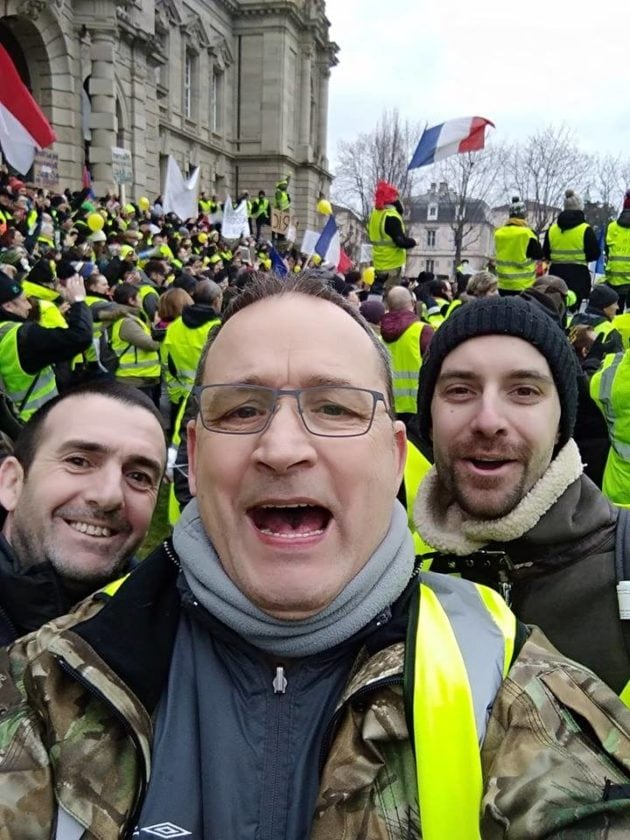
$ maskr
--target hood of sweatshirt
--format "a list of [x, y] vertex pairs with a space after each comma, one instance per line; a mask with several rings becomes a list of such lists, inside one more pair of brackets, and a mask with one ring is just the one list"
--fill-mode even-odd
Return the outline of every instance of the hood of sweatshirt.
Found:
[[571, 229], [585, 222], [584, 212], [579, 210], [565, 210], [560, 213], [557, 219], [557, 223], [561, 230], [563, 231]]
[[406, 310], [400, 310], [386, 313], [381, 320], [381, 336], [386, 343], [391, 343], [397, 340], [407, 329], [411, 324], [419, 320], [414, 312]]
[[219, 317], [213, 307], [208, 304], [194, 304], [184, 308], [182, 315], [182, 320], [185, 326], [189, 328], [197, 328], [203, 325], [209, 321], [217, 319]]

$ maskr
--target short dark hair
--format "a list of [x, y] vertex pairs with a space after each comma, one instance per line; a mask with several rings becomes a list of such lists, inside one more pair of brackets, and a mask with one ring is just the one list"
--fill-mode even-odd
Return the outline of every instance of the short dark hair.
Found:
[[139, 289], [136, 285], [126, 282], [115, 285], [113, 293], [113, 298], [114, 302], [123, 305], [129, 305], [129, 302], [139, 294]]
[[375, 334], [358, 310], [324, 280], [304, 273], [283, 279], [275, 275], [257, 272], [239, 295], [231, 300], [223, 316], [222, 324], [214, 328], [210, 332], [197, 369], [196, 380], [197, 385], [203, 384], [203, 373], [209, 350], [221, 329], [234, 315], [251, 305], [267, 298], [295, 294], [318, 298], [329, 302], [340, 308], [356, 322], [367, 335], [377, 355], [386, 385], [385, 392], [388, 409], [393, 412], [394, 402], [391, 362], [389, 352]]
[[[43, 438], [44, 425], [49, 414], [57, 405], [71, 397], [96, 395], [111, 399], [128, 406], [141, 408], [149, 411], [158, 422], [165, 433], [162, 416], [149, 397], [136, 388], [112, 379], [93, 379], [70, 388], [43, 405], [30, 417], [21, 430], [15, 442], [13, 454], [21, 465], [26, 475], [31, 467]], [[164, 437], [166, 450], [168, 443], [166, 433]], [[124, 435], [124, 428], [119, 432]]]

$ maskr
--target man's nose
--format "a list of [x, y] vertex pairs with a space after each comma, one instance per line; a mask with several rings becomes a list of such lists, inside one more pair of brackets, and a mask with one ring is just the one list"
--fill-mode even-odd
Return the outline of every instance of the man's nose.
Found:
[[105, 510], [115, 510], [121, 508], [124, 502], [124, 477], [118, 465], [113, 464], [105, 466], [91, 475], [89, 483], [83, 492], [87, 503]]
[[484, 391], [478, 403], [477, 410], [474, 415], [471, 422], [471, 430], [489, 436], [498, 434], [506, 430], [507, 426], [507, 421], [504, 410], [504, 407], [499, 394], [494, 391]]
[[296, 400], [292, 397], [284, 397], [279, 399], [269, 425], [266, 430], [259, 435], [254, 453], [254, 457], [257, 463], [270, 468], [277, 472], [285, 472], [298, 464], [309, 465], [315, 462], [317, 456], [314, 437], [307, 431], [299, 414]]

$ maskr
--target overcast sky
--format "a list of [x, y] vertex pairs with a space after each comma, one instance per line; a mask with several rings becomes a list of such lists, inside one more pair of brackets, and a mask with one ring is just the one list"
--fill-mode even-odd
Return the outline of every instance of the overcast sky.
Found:
[[630, 159], [630, 2], [621, 0], [579, 6], [568, 0], [529, 0], [525, 4], [507, 0], [445, 0], [326, 0], [331, 37], [340, 47], [339, 64], [331, 74], [328, 152], [333, 170], [338, 140], [352, 140], [358, 132], [372, 129], [384, 109], [398, 108], [403, 118], [433, 125], [450, 118], [475, 115], [487, 117], [497, 124], [496, 140], [519, 140], [547, 125], [565, 123], [575, 131], [576, 140], [584, 151], [619, 154]]

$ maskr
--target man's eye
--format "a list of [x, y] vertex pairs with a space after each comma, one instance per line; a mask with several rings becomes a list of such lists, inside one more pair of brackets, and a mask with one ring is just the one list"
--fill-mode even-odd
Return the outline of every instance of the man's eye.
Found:
[[347, 416], [353, 413], [350, 409], [337, 403], [324, 403], [315, 409], [315, 413], [319, 413], [333, 417], [338, 417]]
[[472, 394], [472, 390], [469, 386], [463, 385], [453, 385], [446, 390], [446, 396], [453, 399], [462, 398], [466, 397]]
[[82, 456], [76, 455], [72, 456], [68, 456], [64, 462], [70, 466], [80, 468], [89, 467], [90, 463], [88, 459]]
[[532, 386], [523, 385], [518, 387], [514, 389], [513, 394], [518, 397], [526, 399], [539, 396], [540, 393], [538, 389]]
[[134, 471], [127, 474], [128, 479], [138, 486], [147, 487], [151, 487], [155, 485], [155, 482], [152, 476], [146, 473], [139, 471]]

